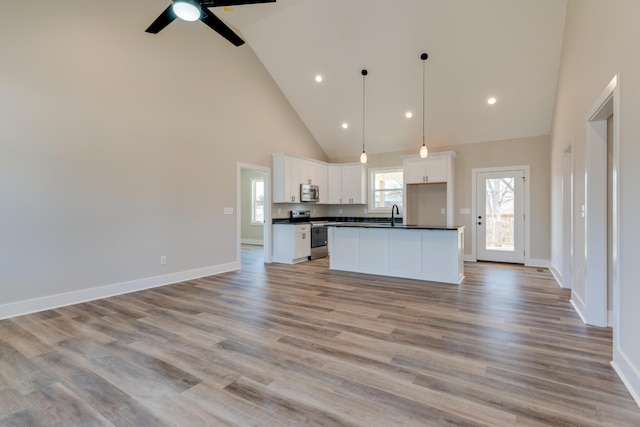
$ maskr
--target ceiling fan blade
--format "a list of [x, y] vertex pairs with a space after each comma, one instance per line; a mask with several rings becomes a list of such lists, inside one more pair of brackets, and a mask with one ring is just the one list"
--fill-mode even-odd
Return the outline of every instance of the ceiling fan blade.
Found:
[[201, 4], [206, 7], [212, 7], [233, 6], [240, 5], [255, 4], [276, 2], [276, 0], [222, 0], [218, 1], [214, 0], [201, 0]]
[[162, 30], [174, 20], [177, 18], [177, 17], [173, 10], [172, 5], [170, 5], [166, 10], [159, 15], [156, 20], [144, 31], [148, 33], [156, 34]]
[[221, 20], [217, 17], [209, 10], [206, 7], [202, 9], [203, 16], [199, 19], [204, 23], [217, 32], [229, 41], [236, 46], [241, 46], [246, 42], [241, 38], [230, 28]]

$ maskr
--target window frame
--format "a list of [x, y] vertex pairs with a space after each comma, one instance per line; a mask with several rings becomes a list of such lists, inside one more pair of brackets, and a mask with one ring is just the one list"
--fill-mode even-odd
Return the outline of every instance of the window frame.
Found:
[[401, 203], [400, 210], [403, 211], [404, 205], [404, 174], [403, 166], [392, 166], [384, 167], [368, 168], [369, 176], [369, 196], [368, 211], [371, 213], [389, 213], [389, 207], [380, 208], [375, 206], [375, 196], [376, 192], [375, 185], [375, 175], [379, 173], [399, 172], [402, 174]]
[[[251, 181], [251, 225], [264, 225], [265, 205], [265, 180], [262, 178], [252, 178]], [[256, 199], [256, 184], [261, 182], [262, 186], [262, 213], [263, 217], [262, 221], [256, 221], [256, 205], [258, 201]]]

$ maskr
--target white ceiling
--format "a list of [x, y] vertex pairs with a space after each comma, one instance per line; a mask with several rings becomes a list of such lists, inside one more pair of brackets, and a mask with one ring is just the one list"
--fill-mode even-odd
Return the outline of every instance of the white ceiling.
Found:
[[[275, 3], [235, 7], [231, 12], [214, 11], [222, 18], [238, 28], [328, 156], [333, 159], [353, 157], [357, 161], [362, 145], [362, 69], [366, 68], [370, 73], [366, 78], [365, 141], [367, 153], [417, 150], [422, 142], [422, 52], [427, 52], [425, 121], [427, 145], [433, 147], [550, 134], [563, 35], [567, 0], [279, 0]], [[486, 101], [491, 96], [497, 97], [497, 103], [490, 107]], [[325, 80], [319, 85], [313, 79], [319, 72]], [[404, 117], [405, 111], [412, 111], [415, 117], [409, 120]], [[344, 121], [351, 125], [346, 131], [340, 126]]]

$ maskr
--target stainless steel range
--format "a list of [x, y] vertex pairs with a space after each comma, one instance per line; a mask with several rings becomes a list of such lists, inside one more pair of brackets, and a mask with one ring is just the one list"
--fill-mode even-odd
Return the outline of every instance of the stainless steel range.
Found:
[[310, 212], [309, 210], [305, 210], [301, 211], [290, 211], [290, 218], [291, 222], [299, 223], [304, 222], [310, 223], [311, 227], [310, 252], [310, 260], [328, 256], [328, 229], [324, 226], [329, 222], [325, 221], [311, 221]]

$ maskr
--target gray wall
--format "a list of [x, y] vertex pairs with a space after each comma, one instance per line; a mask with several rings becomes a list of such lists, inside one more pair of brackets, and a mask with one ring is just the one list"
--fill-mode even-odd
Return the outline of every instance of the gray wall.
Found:
[[640, 322], [640, 297], [638, 252], [640, 200], [637, 189], [640, 178], [640, 79], [640, 56], [637, 51], [640, 38], [640, 2], [633, 0], [604, 1], [600, 0], [569, 0], [564, 41], [551, 141], [552, 149], [551, 187], [553, 212], [552, 221], [552, 263], [559, 272], [562, 265], [562, 195], [563, 151], [569, 143], [574, 143], [575, 192], [574, 219], [575, 241], [575, 278], [572, 294], [586, 302], [585, 275], [589, 267], [584, 260], [585, 222], [581, 215], [581, 206], [585, 204], [585, 166], [587, 115], [604, 89], [617, 73], [620, 77], [620, 168], [618, 172], [620, 198], [620, 248], [619, 253], [620, 307], [612, 307], [620, 317], [620, 327], [614, 331], [614, 348], [613, 357], [615, 365], [626, 378], [626, 383], [635, 390], [636, 399], [640, 400], [640, 348], [637, 326]]
[[[223, 215], [224, 207], [236, 207], [236, 166], [238, 162], [271, 167], [271, 152], [286, 152], [321, 159], [327, 158], [248, 45], [236, 48], [206, 26], [176, 21], [157, 36], [143, 32], [163, 6], [152, 0], [128, 2], [124, 13], [122, 2], [102, 2], [87, 8], [74, 1], [6, 2], [0, 15], [0, 100], [0, 305], [20, 301], [236, 262], [236, 215]], [[167, 265], [159, 265], [161, 255], [167, 256]]]

